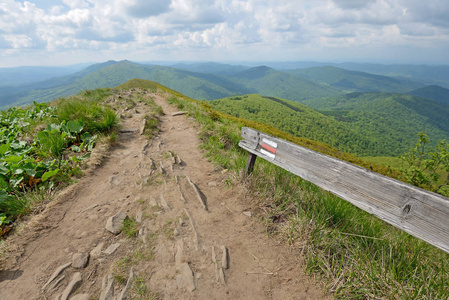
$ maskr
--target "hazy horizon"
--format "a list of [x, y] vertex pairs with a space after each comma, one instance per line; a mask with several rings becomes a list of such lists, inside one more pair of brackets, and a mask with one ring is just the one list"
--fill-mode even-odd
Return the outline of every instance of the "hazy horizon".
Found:
[[449, 66], [449, 63], [445, 64], [405, 63], [392, 63], [370, 62], [348, 61], [319, 61], [309, 60], [287, 61], [210, 61], [206, 60], [190, 61], [137, 61], [130, 59], [116, 60], [112, 59], [110, 60], [90, 62], [85, 62], [69, 64], [39, 65], [40, 64], [32, 65], [26, 65], [7, 67], [0, 67], [0, 69], [29, 68], [27, 67], [58, 68], [58, 67], [67, 68], [83, 69], [96, 64], [101, 64], [110, 61], [114, 61], [118, 62], [123, 61], [129, 61], [136, 64], [170, 66], [178, 64], [203, 64], [214, 63], [226, 65], [235, 65], [233, 66], [241, 65], [249, 67], [263, 66], [265, 65], [269, 66], [275, 64], [286, 64], [290, 63], [295, 64], [308, 64], [320, 66], [328, 64], [333, 65], [355, 64], [364, 65], [382, 65], [387, 66], [400, 65], [407, 66], [405, 65], [414, 66], [428, 66], [432, 67], [439, 66]]
[[256, 62], [277, 61], [281, 62], [294, 61], [345, 62], [395, 64], [441, 65], [449, 64], [449, 2], [441, 0], [430, 0], [426, 2], [415, 0], [332, 0], [312, 1], [266, 0], [262, 1], [218, 0], [67, 0], [3, 0], [0, 4], [0, 67], [30, 66], [34, 65], [49, 66], [71, 65], [81, 63], [128, 59], [134, 61], [211, 61], [218, 62], [243, 61]]

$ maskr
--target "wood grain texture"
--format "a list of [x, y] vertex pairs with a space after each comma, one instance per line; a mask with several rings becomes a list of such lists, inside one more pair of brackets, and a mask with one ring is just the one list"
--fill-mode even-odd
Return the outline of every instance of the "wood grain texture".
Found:
[[[292, 173], [299, 176], [336, 195], [343, 199], [416, 237], [421, 239], [449, 253], [449, 198], [419, 188], [379, 174], [349, 163], [311, 150], [272, 136], [262, 133], [250, 128], [245, 127], [241, 129], [243, 139], [239, 144], [243, 149], [279, 166]], [[274, 159], [262, 154], [259, 140], [264, 138], [268, 138], [278, 144], [276, 155]], [[251, 137], [247, 141], [246, 137]]]

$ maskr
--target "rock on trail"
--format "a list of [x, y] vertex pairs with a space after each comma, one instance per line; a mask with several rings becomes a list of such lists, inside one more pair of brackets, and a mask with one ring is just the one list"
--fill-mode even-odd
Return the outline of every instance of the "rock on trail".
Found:
[[[0, 300], [29, 299], [128, 299], [135, 296], [158, 299], [326, 299], [321, 290], [310, 282], [301, 269], [302, 260], [297, 249], [282, 245], [275, 238], [266, 236], [265, 228], [252, 217], [258, 202], [250, 196], [242, 184], [236, 183], [231, 189], [224, 186], [230, 172], [223, 172], [207, 161], [199, 147], [198, 126], [188, 113], [171, 106], [166, 101], [168, 95], [136, 89], [117, 91], [107, 101], [123, 115], [123, 124], [115, 146], [107, 153], [102, 154], [105, 158], [102, 164], [79, 181], [58, 194], [53, 202], [39, 215], [32, 217], [20, 234], [9, 238], [9, 259], [4, 261], [0, 270]], [[164, 115], [160, 116], [160, 132], [149, 141], [142, 133], [143, 120], [150, 109], [142, 102], [152, 99], [163, 108]], [[122, 231], [125, 218], [130, 220], [126, 236]], [[131, 98], [135, 106], [128, 108]]]

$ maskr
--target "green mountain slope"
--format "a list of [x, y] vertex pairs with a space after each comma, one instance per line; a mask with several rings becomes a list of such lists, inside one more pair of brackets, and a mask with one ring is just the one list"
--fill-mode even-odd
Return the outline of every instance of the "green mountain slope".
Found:
[[34, 82], [38, 82], [46, 80], [51, 78], [68, 75], [78, 71], [86, 67], [88, 65], [82, 64], [78, 65], [75, 65], [59, 67], [43, 67], [37, 66], [4, 68], [0, 68], [0, 86], [17, 86], [26, 84], [30, 84]]
[[325, 66], [301, 69], [288, 70], [289, 73], [301, 76], [313, 81], [327, 84], [342, 91], [353, 92], [395, 92], [399, 93], [406, 92], [422, 87], [423, 84], [404, 79], [399, 79], [391, 77], [371, 74], [357, 71], [351, 71], [331, 66]]
[[211, 101], [211, 106], [216, 110], [239, 117], [268, 124], [299, 137], [303, 137], [326, 143], [339, 150], [362, 156], [395, 156], [403, 154], [416, 143], [417, 133], [421, 131], [427, 132], [435, 144], [439, 138], [449, 140], [449, 106], [443, 106], [432, 100], [408, 95], [385, 93], [354, 93], [345, 96], [310, 100], [304, 103], [318, 111], [295, 102], [257, 95], [241, 96]]
[[[314, 83], [306, 79], [290, 74], [263, 67], [249, 69], [231, 76], [218, 75], [188, 71], [165, 66], [147, 65], [138, 64], [127, 61], [116, 62], [110, 61], [100, 64], [96, 64], [76, 73], [12, 89], [3, 86], [0, 96], [0, 108], [6, 108], [13, 105], [27, 104], [34, 101], [41, 102], [49, 101], [59, 97], [65, 97], [86, 89], [94, 89], [102, 87], [114, 87], [134, 78], [146, 79], [158, 82], [170, 88], [178, 91], [192, 98], [211, 100], [236, 95], [252, 93], [258, 93], [270, 96], [277, 96], [299, 101], [312, 98], [329, 96], [339, 94], [337, 90], [327, 86]], [[238, 67], [228, 67], [223, 64], [221, 72], [233, 72], [242, 69]], [[196, 66], [205, 70], [218, 66], [213, 64]]]
[[395, 64], [391, 65], [375, 64], [349, 63], [343, 63], [341, 64], [332, 64], [338, 67], [349, 70], [365, 72], [387, 76], [401, 77], [422, 82], [426, 84], [432, 84], [442, 86], [449, 89], [449, 65], [430, 66], [426, 65], [403, 65]]
[[356, 131], [377, 142], [382, 147], [377, 147], [376, 155], [396, 156], [405, 152], [415, 144], [417, 133], [423, 131], [429, 135], [435, 144], [439, 138], [449, 140], [449, 105], [444, 105], [433, 100], [409, 95], [389, 93], [353, 93], [348, 95], [304, 101], [306, 105], [349, 125]]
[[184, 70], [197, 73], [202, 73], [227, 76], [234, 75], [245, 70], [251, 68], [246, 66], [240, 65], [235, 65], [225, 64], [219, 63], [210, 62], [206, 63], [179, 63], [170, 66], [177, 69]]
[[214, 109], [237, 117], [260, 122], [273, 126], [281, 130], [299, 137], [307, 138], [312, 140], [326, 143], [335, 148], [342, 151], [360, 155], [373, 155], [377, 150], [377, 141], [368, 139], [362, 134], [354, 130], [350, 125], [320, 113], [304, 105], [295, 102], [272, 97], [268, 97], [255, 94], [233, 97], [210, 101], [209, 103]]
[[258, 66], [238, 73], [230, 78], [252, 90], [252, 92], [268, 96], [278, 97], [300, 102], [309, 99], [322, 97], [333, 96], [340, 94], [338, 90], [328, 86], [316, 83], [302, 77], [275, 70], [265, 66]]
[[210, 74], [195, 73], [162, 66], [149, 66], [137, 64], [127, 61], [116, 62], [110, 61], [102, 64], [97, 64], [71, 75], [62, 77], [16, 89], [11, 93], [6, 92], [0, 96], [0, 107], [5, 108], [12, 104], [17, 105], [26, 104], [36, 100], [40, 102], [49, 101], [59, 97], [62, 97], [74, 94], [86, 89], [94, 89], [102, 87], [114, 87], [134, 78], [146, 79], [159, 82], [190, 97], [198, 99], [215, 99], [233, 95], [251, 92], [252, 91], [237, 83], [222, 77]]
[[32, 103], [33, 101], [42, 102], [49, 101], [59, 97], [69, 96], [84, 89], [81, 88], [69, 88], [78, 80], [79, 80], [88, 74], [96, 71], [116, 63], [115, 61], [106, 61], [108, 62], [92, 65], [80, 71], [67, 75], [53, 78], [29, 84], [11, 87], [5, 87], [1, 88], [0, 99], [0, 108], [3, 109], [13, 105], [20, 105]]
[[442, 103], [449, 104], [449, 89], [434, 85], [429, 85], [431, 86], [426, 86], [422, 88], [417, 89], [410, 92], [408, 94], [425, 98], [428, 98]]

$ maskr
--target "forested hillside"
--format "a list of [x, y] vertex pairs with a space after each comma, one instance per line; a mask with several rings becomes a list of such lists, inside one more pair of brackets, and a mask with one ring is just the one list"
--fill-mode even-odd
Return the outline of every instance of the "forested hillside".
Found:
[[436, 66], [426, 65], [410, 65], [394, 64], [390, 65], [382, 64], [358, 63], [342, 63], [338, 64], [329, 64], [331, 65], [348, 70], [365, 72], [373, 74], [409, 79], [427, 84], [434, 84], [448, 88], [449, 88], [449, 65], [440, 65]]
[[271, 125], [281, 130], [299, 137], [304, 137], [309, 139], [326, 143], [335, 148], [342, 151], [360, 155], [372, 155], [379, 150], [376, 146], [376, 141], [372, 141], [360, 134], [344, 123], [322, 114], [304, 105], [290, 101], [272, 97], [267, 97], [255, 94], [226, 98], [209, 102], [212, 107], [217, 110], [237, 117], [252, 120]]
[[285, 100], [257, 95], [249, 95], [222, 99], [209, 102], [214, 109], [239, 117], [269, 124], [294, 135], [326, 143], [342, 151], [348, 152], [361, 156], [395, 156], [403, 154], [416, 143], [417, 132], [423, 131], [427, 132], [435, 144], [439, 138], [449, 140], [449, 109], [438, 105], [435, 101], [402, 94], [374, 93], [356, 93], [345, 96], [306, 101], [306, 104], [320, 111], [315, 111], [301, 104]]
[[429, 85], [431, 86], [426, 86], [412, 91], [408, 93], [408, 94], [425, 98], [427, 98], [449, 105], [449, 89], [434, 85]]
[[339, 97], [325, 98], [306, 101], [305, 104], [329, 116], [333, 116], [337, 120], [350, 124], [354, 129], [371, 139], [377, 139], [385, 147], [377, 155], [397, 156], [408, 150], [416, 141], [417, 132], [425, 131], [432, 139], [433, 145], [440, 139], [449, 140], [449, 106], [437, 102], [432, 100], [409, 95], [388, 93], [353, 93]]
[[338, 95], [342, 93], [334, 88], [322, 84], [316, 83], [302, 77], [275, 70], [264, 66], [260, 66], [243, 71], [231, 77], [234, 81], [242, 84], [251, 89], [253, 93], [257, 93], [267, 96], [272, 96], [299, 102], [308, 99]]
[[288, 70], [289, 73], [295, 74], [314, 81], [327, 84], [342, 91], [351, 92], [407, 92], [422, 87], [424, 84], [404, 79], [400, 79], [386, 76], [377, 75], [356, 71], [351, 71], [331, 66], [325, 66], [301, 69]]
[[207, 75], [200, 73], [197, 74], [190, 72], [162, 66], [149, 66], [137, 64], [127, 61], [116, 62], [114, 61], [109, 61], [105, 63], [93, 65], [84, 70], [68, 76], [57, 78], [37, 84], [15, 88], [9, 94], [6, 90], [3, 95], [0, 95], [0, 107], [6, 108], [10, 104], [18, 105], [30, 103], [34, 101], [42, 102], [49, 101], [56, 98], [70, 95], [86, 89], [93, 89], [101, 87], [114, 87], [134, 78], [146, 79], [160, 82], [174, 89], [178, 90], [195, 99], [215, 99], [225, 97], [231, 95], [250, 92], [248, 89], [223, 77], [219, 77], [211, 74]]
[[[185, 69], [179, 69], [167, 66], [145, 65], [124, 61], [119, 62], [109, 61], [104, 63], [92, 65], [81, 71], [65, 76], [54, 78], [40, 82], [26, 85], [1, 87], [0, 102], [0, 108], [6, 108], [10, 106], [28, 104], [34, 101], [41, 102], [51, 101], [56, 98], [74, 94], [86, 89], [94, 89], [102, 87], [114, 87], [134, 78], [146, 79], [159, 82], [192, 98], [210, 100], [231, 96], [253, 93], [281, 97], [296, 101], [301, 101], [313, 98], [339, 95], [340, 91], [324, 84], [315, 83], [305, 78], [265, 67], [247, 68], [240, 66], [217, 64], [197, 64], [190, 66], [180, 65]], [[191, 70], [198, 70], [203, 72], [195, 72]]]
[[229, 76], [234, 75], [245, 70], [249, 69], [251, 67], [240, 65], [234, 65], [218, 63], [210, 62], [205, 63], [179, 63], [171, 65], [171, 67], [182, 70], [198, 73], [204, 73], [209, 74]]

